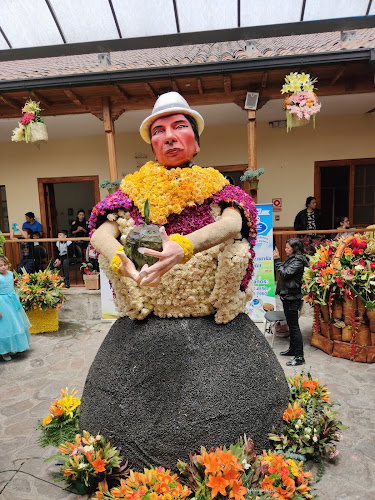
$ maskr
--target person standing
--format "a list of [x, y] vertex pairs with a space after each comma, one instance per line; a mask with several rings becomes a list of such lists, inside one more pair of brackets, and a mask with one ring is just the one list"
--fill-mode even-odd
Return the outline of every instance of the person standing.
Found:
[[[77, 213], [77, 217], [75, 221], [71, 224], [71, 236], [79, 238], [80, 237], [85, 237], [89, 236], [88, 225], [86, 218], [85, 211], [81, 208]], [[88, 245], [88, 241], [78, 241], [74, 242], [74, 246], [77, 245], [80, 247], [82, 256], [84, 256]]]
[[43, 233], [43, 229], [41, 224], [37, 221], [35, 220], [35, 216], [33, 212], [27, 212], [25, 215], [26, 222], [23, 223], [22, 228], [24, 230], [28, 228], [32, 230], [33, 232], [37, 231], [41, 234]]
[[30, 324], [17, 295], [14, 290], [13, 273], [8, 270], [8, 261], [4, 256], [0, 256], [0, 353], [4, 361], [11, 361], [11, 354], [26, 351], [29, 347], [30, 337], [29, 330]]
[[306, 200], [306, 208], [302, 210], [296, 215], [294, 223], [294, 228], [296, 231], [309, 230], [317, 230], [321, 229], [321, 214], [317, 207], [317, 202], [315, 197], [309, 196]]
[[294, 356], [291, 360], [286, 363], [289, 366], [296, 366], [304, 363], [303, 341], [298, 319], [300, 309], [302, 305], [302, 283], [304, 268], [309, 266], [309, 259], [304, 253], [303, 245], [300, 239], [296, 238], [287, 240], [285, 250], [287, 258], [284, 262], [281, 262], [279, 251], [276, 247], [274, 250], [274, 261], [276, 270], [279, 274], [279, 278], [276, 290], [276, 294], [280, 295], [286, 319], [290, 333], [290, 343], [289, 348], [285, 351], [279, 353], [283, 356]]
[[[49, 262], [49, 266], [54, 268], [59, 269], [63, 268], [64, 276], [64, 282], [66, 288], [70, 288], [70, 278], [69, 274], [70, 268], [70, 262], [72, 259], [72, 253], [73, 253], [71, 241], [57, 241], [54, 248], [55, 252], [54, 258]], [[58, 232], [58, 238], [66, 240], [68, 235], [68, 230], [62, 230]]]

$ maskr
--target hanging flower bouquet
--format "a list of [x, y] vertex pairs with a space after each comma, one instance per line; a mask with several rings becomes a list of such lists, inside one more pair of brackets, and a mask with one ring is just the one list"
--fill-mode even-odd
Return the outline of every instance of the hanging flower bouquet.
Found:
[[17, 142], [24, 141], [28, 144], [30, 142], [39, 147], [41, 143], [48, 141], [48, 135], [46, 125], [40, 115], [41, 110], [39, 102], [28, 100], [22, 110], [23, 115], [17, 128], [13, 130], [12, 141]]
[[315, 93], [314, 92], [314, 84], [318, 79], [311, 79], [309, 74], [294, 72], [296, 73], [291, 73], [285, 77], [285, 83], [281, 90], [281, 94], [290, 93], [290, 95], [283, 101], [283, 108], [286, 112], [287, 122], [287, 132], [294, 127], [302, 126], [308, 124], [312, 116], [312, 118], [314, 129], [315, 127], [315, 115], [320, 111], [321, 106]]

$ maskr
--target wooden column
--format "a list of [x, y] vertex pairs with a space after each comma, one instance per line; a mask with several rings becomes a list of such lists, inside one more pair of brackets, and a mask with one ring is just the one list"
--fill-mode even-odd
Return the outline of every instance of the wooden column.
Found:
[[[248, 170], [255, 170], [257, 167], [257, 161], [256, 138], [256, 110], [247, 110], [247, 122], [248, 144]], [[250, 188], [250, 184], [246, 181], [245, 189], [252, 197], [257, 204], [257, 188]]]
[[111, 112], [110, 100], [107, 96], [102, 98], [103, 112], [103, 121], [104, 129], [106, 136], [106, 141], [108, 157], [109, 169], [109, 180], [113, 181], [118, 179], [118, 175], [116, 154], [115, 139], [114, 120], [112, 119]]

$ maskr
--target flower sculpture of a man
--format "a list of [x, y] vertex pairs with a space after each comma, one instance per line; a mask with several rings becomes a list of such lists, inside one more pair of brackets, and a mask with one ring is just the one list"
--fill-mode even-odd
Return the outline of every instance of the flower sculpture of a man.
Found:
[[[119, 190], [111, 194], [95, 207], [91, 215], [92, 243], [100, 254], [99, 261], [111, 283], [119, 316], [100, 348], [88, 375], [82, 400], [81, 428], [93, 433], [100, 431], [121, 447], [123, 456], [139, 469], [153, 464], [174, 468], [178, 458], [187, 459], [189, 452], [202, 445], [211, 446], [228, 445], [246, 433], [254, 439], [256, 447], [268, 447], [268, 434], [274, 426], [281, 425], [282, 414], [288, 403], [288, 388], [280, 365], [262, 335], [245, 313], [246, 302], [251, 298], [251, 281], [256, 231], [256, 211], [252, 198], [238, 187], [231, 185], [216, 169], [194, 166], [194, 157], [200, 150], [199, 137], [204, 127], [204, 120], [176, 91], [159, 96], [150, 116], [143, 121], [140, 130], [142, 138], [152, 146], [157, 162], [149, 162], [122, 180]], [[121, 249], [130, 231], [144, 222], [145, 200], [150, 206], [150, 222], [160, 226], [163, 251], [139, 248], [140, 253], [158, 258], [155, 264], [138, 269]]]

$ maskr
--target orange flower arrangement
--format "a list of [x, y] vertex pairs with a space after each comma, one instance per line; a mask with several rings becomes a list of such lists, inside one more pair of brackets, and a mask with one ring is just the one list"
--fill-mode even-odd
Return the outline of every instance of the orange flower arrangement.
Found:
[[308, 483], [312, 476], [311, 472], [305, 472], [302, 466], [303, 462], [297, 462], [276, 452], [264, 452], [261, 458], [261, 465], [268, 465], [268, 470], [264, 479], [260, 484], [260, 492], [266, 492], [269, 498], [276, 498], [283, 500], [294, 498], [294, 495], [298, 493], [303, 498], [309, 499], [314, 497], [311, 494], [311, 488]]
[[15, 287], [19, 296], [22, 305], [25, 311], [40, 309], [44, 311], [48, 309], [59, 309], [66, 299], [62, 289], [64, 285], [64, 278], [48, 269], [30, 274], [26, 273], [20, 274], [15, 273]]
[[191, 490], [186, 486], [182, 485], [178, 480], [177, 474], [172, 474], [170, 470], [159, 467], [160, 468], [148, 469], [145, 468], [143, 473], [136, 472], [131, 470], [128, 478], [120, 480], [120, 485], [109, 490], [107, 483], [103, 482], [99, 487], [99, 491], [96, 492], [95, 500], [109, 499], [140, 500], [145, 497], [149, 500], [181, 500], [187, 497], [191, 494]]

